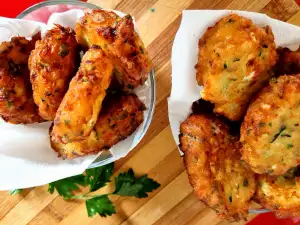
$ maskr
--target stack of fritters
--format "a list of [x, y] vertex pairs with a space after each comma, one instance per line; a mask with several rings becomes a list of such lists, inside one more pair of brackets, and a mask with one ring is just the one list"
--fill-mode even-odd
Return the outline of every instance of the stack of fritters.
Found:
[[[191, 185], [199, 199], [216, 211], [223, 218], [234, 221], [247, 217], [248, 211], [252, 200], [275, 212], [276, 216], [281, 217], [299, 216], [300, 202], [299, 170], [300, 156], [300, 76], [300, 50], [292, 51], [286, 48], [280, 48], [276, 49], [272, 32], [270, 27], [260, 28], [253, 24], [251, 20], [232, 14], [219, 20], [214, 26], [209, 28], [199, 41], [199, 51], [196, 77], [199, 85], [203, 85], [202, 99], [210, 102], [208, 109], [202, 107], [208, 104], [199, 104], [196, 113], [191, 115], [180, 125], [180, 148], [184, 153], [184, 160]], [[232, 121], [238, 121], [240, 128], [239, 132], [231, 134]]]
[[[143, 121], [143, 113], [145, 106], [131, 91], [136, 87], [143, 84], [146, 80], [152, 65], [145, 48], [135, 30], [131, 16], [120, 17], [112, 12], [101, 10], [95, 10], [85, 14], [78, 22], [76, 26], [76, 32], [70, 28], [57, 25], [46, 33], [44, 37], [36, 42], [40, 38], [35, 37], [30, 41], [20, 37], [13, 38], [10, 42], [3, 42], [0, 48], [0, 115], [7, 121], [13, 123], [30, 123], [46, 121], [54, 121], [50, 131], [51, 145], [58, 154], [64, 158], [73, 158], [90, 154], [96, 154], [100, 151], [107, 149], [132, 134]], [[79, 54], [80, 49], [86, 50], [79, 66], [80, 59]], [[119, 93], [116, 95], [106, 96], [108, 92]]]

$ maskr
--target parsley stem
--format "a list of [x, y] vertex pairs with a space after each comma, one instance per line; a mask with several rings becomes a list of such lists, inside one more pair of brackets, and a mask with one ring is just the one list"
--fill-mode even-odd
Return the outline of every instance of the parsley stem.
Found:
[[99, 197], [106, 195], [110, 195], [108, 194], [94, 195], [87, 195], [87, 194], [91, 193], [90, 192], [85, 194], [79, 195], [75, 195], [70, 197], [70, 199], [79, 199], [88, 200], [92, 198]]
[[89, 199], [84, 195], [86, 194], [84, 194], [80, 195], [70, 196], [70, 199], [85, 199], [83, 200]]

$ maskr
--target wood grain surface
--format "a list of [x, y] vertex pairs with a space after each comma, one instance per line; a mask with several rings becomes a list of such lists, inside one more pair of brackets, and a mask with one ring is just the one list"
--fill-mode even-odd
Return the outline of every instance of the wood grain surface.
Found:
[[[25, 190], [21, 195], [11, 196], [6, 192], [0, 192], [0, 224], [10, 225], [27, 224], [35, 225], [40, 224], [52, 225], [57, 224], [77, 225], [90, 224], [104, 224], [115, 225], [119, 224], [138, 225], [154, 224], [159, 225], [169, 224], [173, 225], [194, 224], [224, 225], [228, 223], [217, 218], [215, 213], [197, 200], [193, 194], [186, 175], [183, 164], [172, 136], [168, 119], [167, 99], [171, 89], [171, 65], [170, 61], [172, 45], [175, 34], [180, 24], [182, 10], [189, 9], [228, 9], [245, 10], [264, 13], [272, 17], [295, 24], [300, 26], [300, 13], [299, 8], [293, 0], [90, 0], [90, 2], [106, 8], [114, 9], [131, 14], [135, 17], [138, 29], [153, 61], [156, 73], [155, 77], [157, 85], [156, 108], [152, 123], [146, 135], [140, 144], [126, 157], [116, 162], [115, 175], [131, 167], [139, 174], [147, 173], [161, 184], [160, 188], [145, 199], [125, 198], [116, 197], [112, 199], [116, 206], [117, 214], [107, 218], [96, 217], [88, 219], [84, 202], [70, 201], [65, 201], [56, 194], [47, 194], [47, 186], [38, 187]], [[246, 224], [243, 221], [235, 224]]]

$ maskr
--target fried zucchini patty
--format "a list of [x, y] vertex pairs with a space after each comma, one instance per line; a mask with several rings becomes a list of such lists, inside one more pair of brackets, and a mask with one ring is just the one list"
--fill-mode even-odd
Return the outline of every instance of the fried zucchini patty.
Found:
[[65, 143], [65, 144], [71, 141], [82, 140], [88, 136], [89, 136], [96, 122], [101, 109], [102, 103], [106, 95], [106, 91], [110, 85], [114, 67], [108, 55], [97, 46], [92, 46], [84, 55], [79, 69], [75, 77], [71, 81], [69, 88], [62, 101], [57, 112], [54, 122], [54, 126], [51, 135], [53, 141]]
[[58, 152], [59, 156], [70, 159], [90, 154], [96, 154], [101, 151], [106, 150], [132, 134], [143, 121], [143, 110], [146, 110], [144, 105], [134, 94], [127, 95], [121, 94], [123, 95], [116, 95], [112, 97], [107, 96], [103, 104], [103, 109], [102, 109], [96, 124], [91, 133], [85, 140], [72, 142], [65, 144], [55, 141], [51, 138], [51, 144], [53, 149]]
[[266, 175], [266, 174], [258, 176], [257, 185], [257, 190], [254, 199], [262, 206], [273, 211], [278, 218], [295, 217], [300, 216], [300, 185], [299, 168], [292, 168], [285, 174], [277, 177]]
[[275, 64], [278, 58], [274, 41], [274, 37], [270, 27], [262, 28], [255, 26], [252, 21], [243, 17], [232, 14], [221, 19], [212, 27], [208, 28], [205, 33], [199, 41], [199, 45], [198, 64], [196, 65], [197, 73], [197, 81], [199, 85], [203, 85], [202, 98], [215, 104], [214, 112], [223, 115], [229, 119], [235, 121], [241, 120], [244, 115], [253, 95], [263, 87], [272, 74], [269, 71]]
[[251, 167], [253, 171], [260, 174], [267, 173], [271, 175], [282, 175], [290, 169], [297, 166], [300, 162], [300, 75], [287, 75], [276, 78], [272, 78], [269, 85], [267, 86], [258, 94], [249, 107], [246, 115], [241, 127], [241, 141], [243, 145], [241, 151], [243, 158], [247, 164]]
[[30, 78], [32, 85], [34, 100], [38, 107], [40, 116], [46, 120], [54, 120], [58, 108], [68, 88], [70, 80], [76, 74], [76, 55], [77, 43], [75, 37], [75, 32], [70, 28], [65, 28], [57, 24], [56, 27], [48, 31], [43, 39], [37, 42], [35, 48], [32, 52], [29, 59]]
[[122, 85], [125, 90], [130, 90], [144, 83], [147, 79], [150, 70], [152, 66], [152, 64], [144, 45], [135, 30], [133, 21], [131, 16], [129, 15], [122, 18], [117, 15], [113, 12], [102, 10], [94, 10], [85, 14], [76, 24], [76, 36], [79, 43], [88, 47], [94, 44], [101, 46], [103, 50], [114, 56], [115, 64], [116, 68], [114, 74], [117, 79]]
[[33, 101], [32, 90], [30, 82], [28, 66], [28, 59], [31, 51], [34, 49], [35, 43], [40, 37], [39, 33], [33, 37], [32, 40], [28, 40], [23, 37], [14, 37], [8, 42], [1, 43], [0, 48], [0, 116], [6, 121], [15, 124], [21, 124], [19, 123], [27, 124], [44, 121], [38, 114], [36, 106]]
[[255, 180], [254, 173], [245, 168], [240, 159], [241, 156], [239, 150], [240, 144], [237, 136], [232, 136], [229, 132], [229, 127], [222, 121], [214, 116], [202, 115], [191, 115], [180, 125], [180, 148], [184, 153], [184, 161], [189, 178], [190, 183], [193, 188], [195, 193], [200, 200], [217, 212], [220, 217], [233, 221], [247, 218], [250, 200], [255, 191]]

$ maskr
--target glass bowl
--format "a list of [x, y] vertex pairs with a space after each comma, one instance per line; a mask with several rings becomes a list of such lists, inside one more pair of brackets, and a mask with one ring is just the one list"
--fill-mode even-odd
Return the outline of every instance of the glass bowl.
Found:
[[[75, 0], [47, 0], [49, 1], [42, 2], [34, 5], [28, 8], [19, 14], [16, 18], [19, 19], [25, 19], [37, 21], [47, 23], [48, 19], [52, 13], [63, 12], [67, 11], [71, 9], [83, 9], [81, 10], [90, 9], [100, 9], [100, 7], [93, 4], [79, 1]], [[155, 94], [156, 94], [154, 70], [152, 69], [149, 74], [148, 80], [146, 81], [150, 87], [150, 91], [149, 95], [150, 102], [149, 111], [145, 118], [144, 123], [140, 126], [143, 126], [141, 134], [135, 142], [135, 147], [139, 143], [146, 133], [150, 125], [153, 116], [155, 105]], [[105, 165], [119, 159], [111, 154], [109, 150], [107, 151], [103, 151], [100, 155], [88, 168], [93, 168]]]

